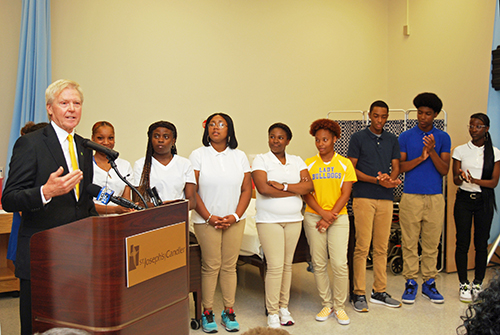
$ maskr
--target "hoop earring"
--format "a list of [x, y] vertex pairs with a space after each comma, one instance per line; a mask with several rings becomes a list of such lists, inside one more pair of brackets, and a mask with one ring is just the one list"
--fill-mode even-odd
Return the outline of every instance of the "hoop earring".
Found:
[[171, 148], [171, 152], [173, 155], [176, 154], [177, 150], [176, 146], [174, 143]]
[[207, 142], [210, 143], [210, 138], [208, 133], [207, 136]]

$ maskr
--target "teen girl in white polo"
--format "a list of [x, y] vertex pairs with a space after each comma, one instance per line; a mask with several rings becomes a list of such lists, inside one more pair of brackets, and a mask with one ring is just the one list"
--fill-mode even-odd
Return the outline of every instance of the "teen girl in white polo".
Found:
[[[105, 154], [96, 151], [93, 158], [93, 184], [103, 187], [107, 187], [109, 190], [114, 191], [113, 195], [122, 197], [131, 200], [131, 189], [122, 181], [111, 167]], [[113, 125], [106, 121], [99, 121], [94, 124], [92, 128], [92, 141], [102, 145], [112, 150], [115, 145], [115, 134]], [[119, 206], [111, 202], [106, 205], [104, 205], [96, 199], [94, 199], [96, 210], [100, 215], [113, 214], [119, 214], [131, 211], [130, 209]], [[132, 168], [129, 162], [118, 157], [115, 161], [118, 170], [122, 176], [132, 175]]]
[[[454, 209], [454, 216], [456, 228], [456, 247], [455, 258], [460, 285], [459, 293], [460, 301], [469, 302], [482, 290], [482, 282], [484, 278], [487, 264], [488, 242], [494, 211], [496, 207], [494, 189], [497, 186], [500, 174], [500, 151], [493, 146], [489, 132], [490, 122], [489, 117], [482, 112], [471, 115], [468, 127], [471, 139], [468, 143], [456, 147], [453, 152], [453, 181], [458, 187]], [[472, 222], [474, 221], [475, 264], [474, 279], [472, 283], [469, 282], [467, 273], [468, 267], [468, 252], [471, 238]]]
[[259, 237], [266, 258], [267, 266], [265, 283], [266, 303], [268, 314], [268, 326], [272, 328], [278, 328], [282, 325], [291, 325], [295, 323], [288, 310], [292, 272], [292, 263], [295, 250], [302, 228], [302, 200], [301, 195], [311, 192], [313, 188], [306, 165], [300, 157], [288, 154], [284, 151], [293, 136], [289, 127], [282, 123], [275, 123], [269, 127], [268, 134], [269, 153], [257, 155], [252, 164], [252, 176], [257, 189], [256, 204], [257, 213], [256, 220]]
[[134, 165], [134, 177], [135, 183], [139, 185], [138, 190], [145, 198], [147, 202], [150, 199], [146, 189], [155, 187], [162, 201], [168, 201], [181, 199], [185, 199], [189, 200], [189, 209], [195, 208], [195, 187], [196, 181], [191, 163], [188, 159], [177, 155], [177, 150], [175, 145], [177, 137], [177, 131], [175, 125], [167, 121], [159, 121], [150, 125], [148, 132], [148, 142], [146, 156], [136, 161]]
[[195, 173], [197, 184], [196, 200], [197, 204], [192, 216], [195, 232], [202, 251], [202, 302], [204, 309], [202, 317], [202, 326], [204, 331], [210, 333], [218, 331], [213, 312], [213, 299], [219, 276], [224, 306], [221, 316], [221, 324], [229, 331], [239, 331], [239, 325], [235, 318], [234, 305], [237, 280], [236, 266], [244, 230], [245, 222], [245, 212], [250, 201], [252, 189], [249, 163], [245, 154], [236, 148], [238, 144], [235, 135], [233, 120], [225, 113], [216, 113], [208, 117], [202, 140], [203, 146], [193, 151], [190, 157]]

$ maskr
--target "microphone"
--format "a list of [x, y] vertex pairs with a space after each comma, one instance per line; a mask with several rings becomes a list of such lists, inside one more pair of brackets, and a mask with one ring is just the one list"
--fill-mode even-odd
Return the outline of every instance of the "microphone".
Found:
[[122, 197], [118, 196], [113, 196], [114, 191], [110, 191], [107, 187], [101, 187], [97, 185], [93, 184], [89, 184], [86, 189], [88, 193], [94, 197], [100, 202], [106, 206], [110, 201], [116, 204], [126, 208], [130, 208], [138, 210], [145, 209], [137, 205], [131, 201]]
[[119, 154], [118, 152], [108, 148], [104, 146], [94, 142], [88, 139], [83, 139], [82, 143], [85, 148], [87, 148], [100, 152], [104, 154], [110, 159], [114, 161], [117, 157], [118, 158]]
[[161, 206], [162, 205], [162, 201], [157, 191], [156, 187], [146, 189], [146, 191], [151, 199], [155, 207]]

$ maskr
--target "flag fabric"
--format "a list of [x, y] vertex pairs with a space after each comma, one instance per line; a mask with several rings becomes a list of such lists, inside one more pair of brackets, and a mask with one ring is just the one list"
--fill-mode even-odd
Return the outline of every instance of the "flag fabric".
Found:
[[51, 82], [51, 59], [50, 0], [23, 0], [22, 5], [22, 13], [17, 76], [15, 101], [7, 156], [6, 177], [8, 174], [8, 167], [12, 153], [13, 146], [20, 135], [20, 130], [28, 121], [32, 121], [36, 123], [43, 122], [47, 122], [48, 118], [45, 106], [45, 90]]

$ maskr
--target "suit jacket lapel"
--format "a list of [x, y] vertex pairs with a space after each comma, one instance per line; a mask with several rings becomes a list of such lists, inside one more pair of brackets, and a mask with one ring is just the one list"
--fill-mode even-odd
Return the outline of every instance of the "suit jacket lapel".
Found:
[[76, 145], [77, 156], [79, 166], [82, 171], [83, 171], [84, 163], [85, 159], [84, 158], [84, 148], [82, 142], [83, 138], [80, 136], [76, 134], [75, 134], [74, 138]]
[[53, 128], [52, 125], [50, 125], [44, 128], [45, 142], [54, 159], [58, 165], [64, 167], [64, 173], [62, 174], [67, 174], [69, 171], [63, 151], [61, 145]]

